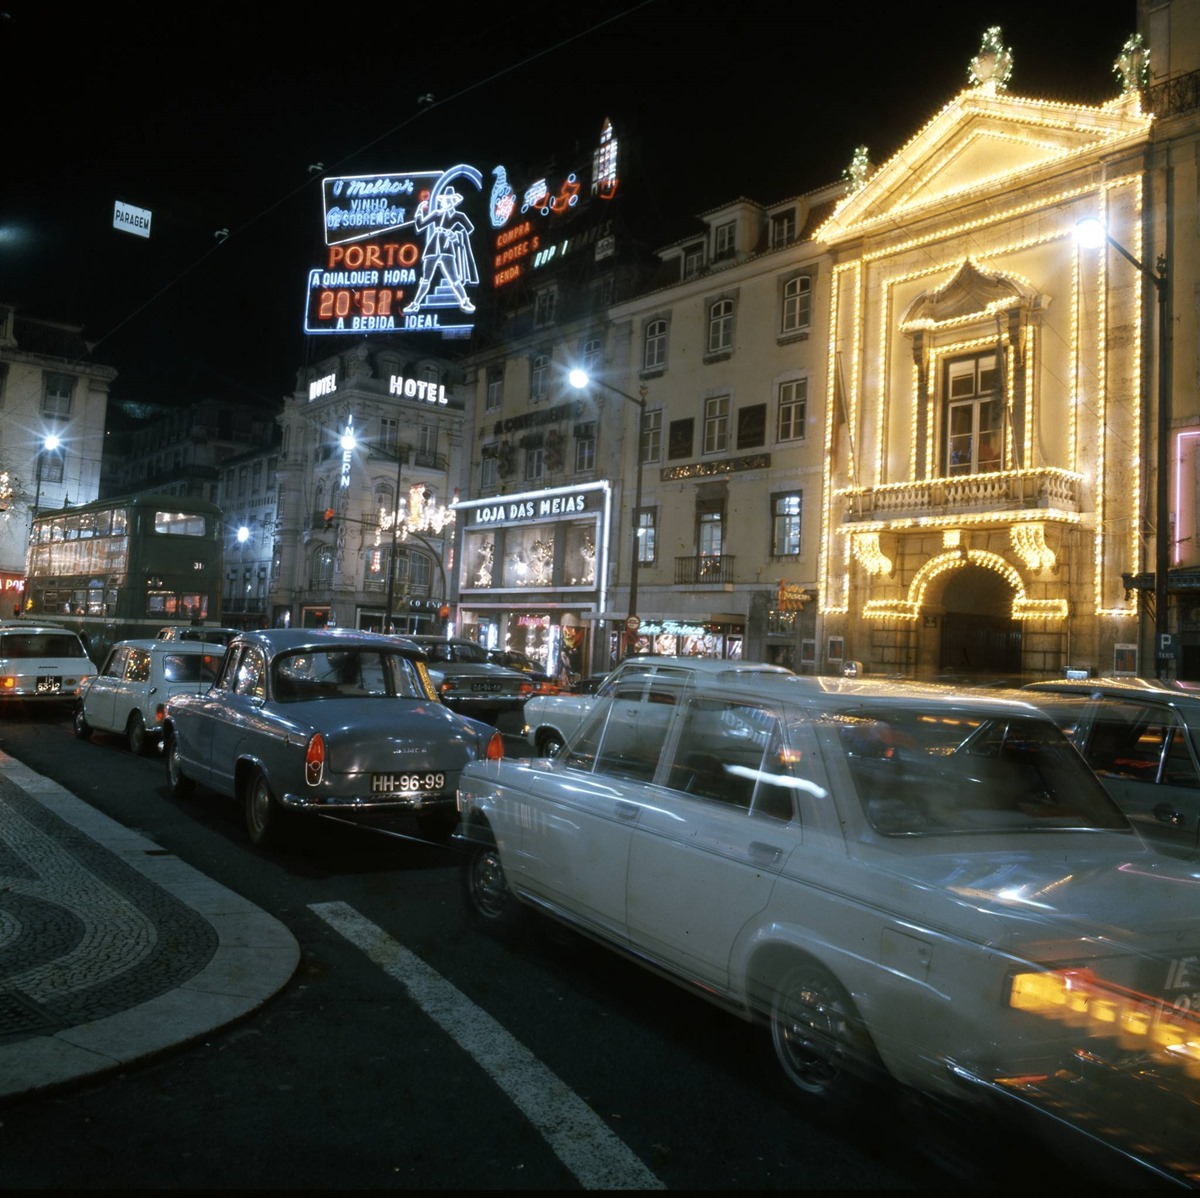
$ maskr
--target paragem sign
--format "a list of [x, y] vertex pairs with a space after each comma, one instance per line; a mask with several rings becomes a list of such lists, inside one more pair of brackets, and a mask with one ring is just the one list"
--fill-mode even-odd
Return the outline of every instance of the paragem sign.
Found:
[[461, 164], [444, 171], [324, 178], [322, 184], [324, 207], [324, 250], [322, 263], [308, 272], [304, 332], [311, 334], [354, 334], [414, 331], [440, 332], [444, 337], [467, 337], [474, 328], [472, 290], [479, 285], [479, 276], [471, 241], [474, 225], [463, 209], [467, 196], [455, 186], [464, 181], [481, 190], [482, 175], [472, 166]]

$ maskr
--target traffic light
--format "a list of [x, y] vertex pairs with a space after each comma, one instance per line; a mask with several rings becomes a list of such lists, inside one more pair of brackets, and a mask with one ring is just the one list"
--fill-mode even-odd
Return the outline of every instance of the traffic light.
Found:
[[324, 528], [328, 530], [332, 529], [335, 516], [335, 511], [332, 507], [325, 509], [323, 514], [324, 518]]

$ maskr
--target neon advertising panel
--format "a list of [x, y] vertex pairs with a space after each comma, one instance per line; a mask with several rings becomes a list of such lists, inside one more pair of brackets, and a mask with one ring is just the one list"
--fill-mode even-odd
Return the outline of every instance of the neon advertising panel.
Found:
[[475, 168], [462, 163], [447, 170], [398, 174], [323, 178], [325, 252], [322, 264], [308, 272], [305, 321], [306, 334], [360, 334], [418, 331], [440, 332], [445, 337], [467, 337], [474, 326], [471, 293], [480, 280], [471, 240], [475, 226], [463, 210], [467, 196], [456, 187], [464, 180], [480, 190], [483, 176]]

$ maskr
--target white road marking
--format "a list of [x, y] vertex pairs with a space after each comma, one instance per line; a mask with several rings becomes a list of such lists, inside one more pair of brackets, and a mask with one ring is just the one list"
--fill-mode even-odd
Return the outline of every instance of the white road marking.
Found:
[[664, 1185], [579, 1097], [497, 1022], [419, 958], [343, 902], [312, 904], [309, 908], [402, 985], [417, 1004], [467, 1051], [531, 1122], [583, 1188], [591, 1190], [664, 1189]]

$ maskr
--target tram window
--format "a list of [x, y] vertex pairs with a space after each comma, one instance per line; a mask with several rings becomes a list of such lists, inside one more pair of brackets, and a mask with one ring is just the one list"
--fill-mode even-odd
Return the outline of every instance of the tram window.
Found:
[[146, 611], [148, 615], [157, 616], [174, 616], [177, 609], [177, 597], [174, 592], [158, 591], [148, 591], [147, 596], [147, 602]]
[[156, 533], [169, 535], [204, 536], [206, 531], [206, 521], [204, 516], [199, 514], [162, 511], [155, 511], [154, 528]]

